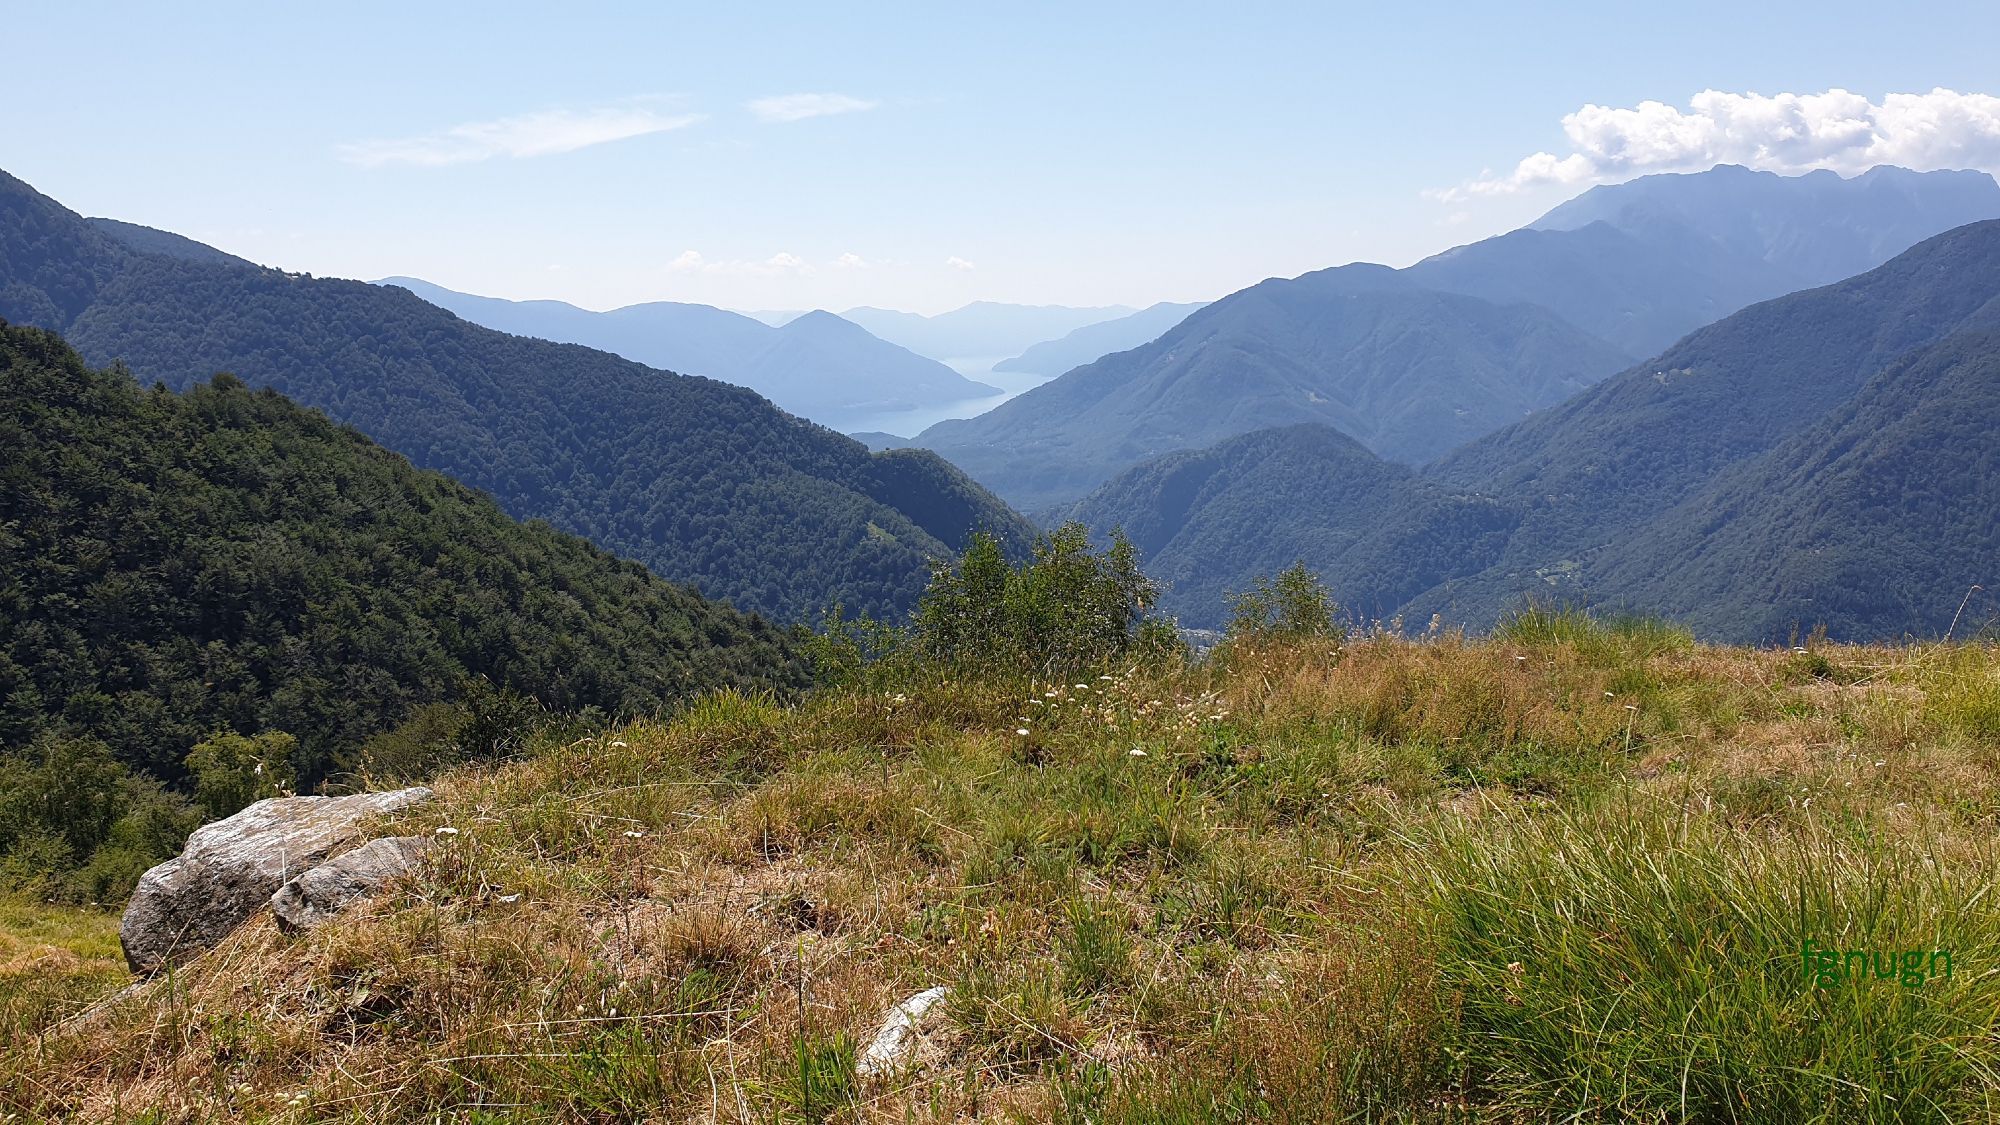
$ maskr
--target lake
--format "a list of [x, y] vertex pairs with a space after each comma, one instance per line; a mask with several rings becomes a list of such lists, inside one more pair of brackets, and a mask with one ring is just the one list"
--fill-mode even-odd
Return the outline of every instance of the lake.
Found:
[[1011, 356], [948, 358], [941, 361], [966, 378], [1000, 388], [1000, 393], [912, 410], [858, 414], [840, 418], [815, 420], [846, 433], [877, 431], [911, 439], [929, 426], [944, 420], [976, 417], [1024, 392], [1049, 381], [1051, 377], [1035, 374], [996, 372], [991, 367]]

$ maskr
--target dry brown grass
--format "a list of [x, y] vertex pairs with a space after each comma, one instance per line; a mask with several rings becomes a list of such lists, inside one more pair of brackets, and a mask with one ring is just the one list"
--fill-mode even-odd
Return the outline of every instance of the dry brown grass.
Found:
[[[1999, 663], [1988, 649], [1938, 660], [1896, 649], [1825, 649], [1831, 676], [1786, 652], [1446, 637], [1236, 651], [1206, 666], [1109, 670], [1060, 684], [939, 684], [835, 693], [790, 711], [727, 696], [674, 720], [538, 749], [527, 761], [440, 778], [440, 800], [398, 828], [458, 827], [409, 887], [300, 939], [256, 919], [211, 954], [9, 1052], [0, 1063], [0, 1111], [108, 1121], [144, 1108], [154, 1121], [649, 1120], [1207, 1120], [1235, 1105], [1248, 1118], [1475, 1114], [1488, 1092], [1447, 1064], [1458, 1001], [1440, 982], [1411, 839], [1425, 824], [1477, 835], [1505, 809], [1557, 809], [1623, 795], [1739, 826], [1800, 824], [1829, 806], [1888, 830], [1988, 833], [2000, 804], [2000, 747], [1981, 733], [1979, 678]], [[889, 1004], [939, 982], [954, 989], [908, 1076], [872, 1087], [843, 1076]], [[50, 964], [0, 946], [0, 972]]]

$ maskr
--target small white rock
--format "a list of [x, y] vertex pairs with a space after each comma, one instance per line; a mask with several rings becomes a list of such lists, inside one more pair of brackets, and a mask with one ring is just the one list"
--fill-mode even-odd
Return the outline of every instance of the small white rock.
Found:
[[918, 1045], [916, 1034], [918, 1023], [946, 996], [946, 988], [939, 986], [919, 992], [889, 1009], [873, 1039], [857, 1058], [855, 1076], [865, 1080], [891, 1075], [903, 1067]]

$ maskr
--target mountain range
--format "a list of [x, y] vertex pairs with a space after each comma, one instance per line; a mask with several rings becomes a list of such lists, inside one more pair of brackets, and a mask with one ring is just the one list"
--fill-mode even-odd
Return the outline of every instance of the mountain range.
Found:
[[1067, 501], [1146, 458], [1273, 426], [1319, 421], [1333, 426], [1385, 458], [1415, 465], [1540, 408], [1555, 404], [1629, 363], [1632, 358], [1544, 309], [1422, 289], [1384, 267], [1348, 266], [1254, 286], [1201, 309], [1149, 344], [1089, 363], [975, 418], [938, 423], [917, 437], [918, 444], [937, 450], [1024, 511], [1036, 512]]
[[1847, 179], [1825, 170], [1789, 177], [1726, 164], [1702, 173], [1657, 175], [1592, 188], [1517, 232], [1439, 253], [1404, 271], [1424, 286], [1493, 299], [1533, 301], [1636, 356], [1653, 355], [1690, 331], [1757, 301], [1840, 280], [1874, 267], [1929, 236], [1971, 222], [2000, 216], [2000, 187], [1986, 173], [1971, 171], [1916, 172], [1884, 165]]
[[1348, 603], [1370, 616], [1443, 617], [1482, 628], [1531, 597], [1670, 616], [1720, 640], [1775, 641], [1822, 623], [1845, 640], [1941, 635], [1964, 606], [1963, 627], [1976, 630], [2000, 616], [1995, 523], [2000, 480], [1991, 434], [2000, 431], [2000, 221], [1984, 221], [1939, 234], [1861, 276], [1747, 307], [1559, 405], [1471, 443], [1415, 473], [1370, 461], [1356, 445], [1302, 430], [1270, 431], [1151, 461], [1119, 476], [1067, 511], [1101, 528], [1135, 528], [1164, 574], [1177, 580], [1165, 603], [1194, 625], [1220, 621], [1223, 593], [1296, 558], [1321, 571]]
[[1011, 502], [1031, 512], [1061, 507], [1145, 458], [1274, 425], [1322, 421], [1386, 457], [1418, 464], [1555, 402], [1704, 324], [1760, 301], [1879, 264], [1923, 237], [2000, 213], [2000, 186], [1983, 173], [1879, 169], [1848, 179], [1824, 172], [1790, 177], [1726, 166], [1695, 175], [1655, 176], [1593, 189], [1520, 230], [1441, 253], [1402, 270], [1359, 264], [1258, 284], [1207, 306], [1149, 345], [1087, 363], [977, 418], [941, 423], [917, 436]]
[[491, 495], [516, 518], [538, 518], [735, 605], [789, 621], [810, 617], [838, 600], [850, 611], [894, 616], [909, 608], [928, 580], [930, 560], [953, 554], [975, 528], [990, 529], [1014, 550], [1025, 550], [1032, 528], [936, 455], [915, 449], [871, 454], [863, 445], [780, 410], [754, 392], [705, 378], [673, 374], [581, 346], [522, 338], [478, 327], [401, 289], [134, 249], [12, 177], [0, 173], [0, 318], [60, 331], [94, 364], [121, 362], [140, 378], [186, 389], [221, 371], [272, 388], [355, 427], [423, 468], [436, 469]]
[[997, 393], [996, 388], [967, 379], [943, 364], [877, 338], [859, 326], [823, 310], [800, 314], [776, 328], [745, 315], [695, 303], [649, 302], [598, 313], [559, 301], [513, 301], [456, 292], [415, 278], [391, 277], [377, 283], [398, 286], [475, 324], [516, 335], [590, 346], [654, 367], [749, 387], [787, 410], [839, 430], [859, 417], [945, 404]]
[[1110, 354], [1135, 348], [1157, 338], [1204, 305], [1200, 302], [1182, 303], [1161, 302], [1129, 315], [1080, 327], [1059, 338], [1036, 344], [1019, 355], [992, 365], [995, 372], [1047, 375], [1052, 377]]
[[[1855, 639], [1983, 628], [1994, 620], [1992, 431], [2000, 356], [2000, 221], [1952, 221], [2000, 208], [2000, 184], [1973, 173], [1775, 176], [1726, 168], [1593, 189], [1525, 228], [1396, 269], [1362, 263], [1267, 281], [1181, 316], [1159, 338], [1101, 356], [977, 419], [940, 424], [920, 436], [1040, 515], [1128, 531], [1188, 625], [1219, 624], [1228, 592], [1302, 559], [1358, 614], [1487, 625], [1532, 597], [1677, 617], [1722, 640], [1773, 640], [1819, 623]], [[63, 332], [88, 359], [186, 390], [225, 370], [347, 423], [415, 462], [488, 492], [515, 518], [540, 518], [740, 607], [796, 621], [832, 604], [891, 618], [911, 606], [930, 566], [983, 526], [1022, 552], [1032, 526], [931, 451], [871, 451], [736, 386], [657, 369], [585, 347], [509, 335], [472, 324], [404, 289], [267, 270], [171, 233], [73, 214], [14, 179], [0, 177], [0, 317]], [[704, 348], [754, 338], [777, 365], [844, 347], [892, 348], [841, 317], [806, 313], [778, 328], [702, 306], [639, 306], [629, 321]], [[973, 330], [1116, 312], [992, 306], [914, 320]], [[1161, 307], [1069, 329], [1072, 344], [1138, 332], [1181, 311]], [[497, 303], [528, 330], [607, 316], [552, 303]], [[1718, 317], [1634, 364], [1632, 348], [1719, 310]]]
[[996, 359], [1018, 355], [1035, 344], [1056, 339], [1080, 327], [1130, 315], [1136, 311], [1128, 306], [1085, 307], [1037, 306], [981, 301], [947, 312], [930, 316], [863, 306], [846, 310], [841, 317], [860, 325], [877, 336], [937, 360]]

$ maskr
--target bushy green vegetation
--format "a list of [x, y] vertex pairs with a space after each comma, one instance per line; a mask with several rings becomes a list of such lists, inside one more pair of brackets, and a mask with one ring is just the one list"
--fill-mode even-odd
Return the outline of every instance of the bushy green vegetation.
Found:
[[1318, 576], [1299, 561], [1273, 577], [1259, 577], [1249, 588], [1231, 597], [1231, 620], [1227, 633], [1230, 638], [1240, 640], [1296, 642], [1313, 638], [1341, 639], [1345, 633], [1332, 594]]
[[911, 626], [912, 658], [936, 669], [1057, 675], [1116, 659], [1135, 647], [1158, 649], [1178, 644], [1168, 623], [1146, 617], [1146, 609], [1157, 600], [1157, 587], [1140, 572], [1135, 549], [1119, 535], [1102, 554], [1092, 552], [1086, 528], [1069, 522], [1036, 542], [1032, 558], [1018, 568], [1009, 564], [998, 541], [981, 534], [959, 559], [939, 564]]
[[848, 622], [834, 606], [811, 650], [825, 684], [865, 683], [886, 688], [914, 685], [945, 677], [1016, 678], [1057, 677], [1130, 655], [1153, 661], [1179, 654], [1184, 649], [1170, 620], [1151, 614], [1159, 589], [1139, 570], [1135, 548], [1119, 534], [1101, 552], [1093, 549], [1087, 528], [1070, 522], [1036, 540], [1028, 560], [1010, 564], [999, 541], [985, 534], [975, 535], [963, 556], [935, 563], [931, 584], [906, 628], [862, 617]]
[[252, 737], [221, 730], [191, 749], [184, 764], [192, 778], [194, 799], [210, 820], [226, 817], [256, 801], [292, 793], [296, 784], [293, 763], [297, 742], [291, 735], [281, 732], [265, 732]]
[[[1218, 1121], [1439, 1120], [1968, 1121], [2000, 1110], [1995, 825], [2000, 823], [2000, 737], [1990, 722], [2000, 657], [1992, 647], [1846, 648], [1811, 639], [1801, 652], [1706, 648], [1669, 625], [1536, 607], [1489, 640], [1367, 631], [1289, 641], [1245, 632], [1205, 662], [1126, 646], [1051, 676], [1007, 658], [927, 675], [896, 630], [877, 661], [791, 705], [735, 692], [707, 696], [670, 720], [533, 738], [510, 765], [458, 767], [438, 779], [441, 802], [401, 818], [399, 832], [454, 827], [413, 884], [338, 926], [293, 939], [258, 921], [169, 982], [156, 982], [0, 1061], [0, 1110], [41, 1118], [118, 1102], [175, 1122], [222, 1114], [287, 1121], [416, 1119], [502, 1104], [514, 1119]], [[1957, 971], [1916, 985], [1865, 978], [1820, 988], [1800, 963], [1804, 940], [1835, 949], [1951, 949]], [[909, 1071], [881, 1083], [857, 1080], [851, 1066], [888, 1006], [934, 984], [948, 988]], [[1029, 574], [1088, 598], [1116, 561], [1053, 536], [1031, 567], [970, 566], [978, 589], [1041, 589]], [[1325, 605], [1304, 571], [1272, 583], [1309, 618]], [[939, 573], [938, 605], [957, 604], [965, 566]]]
[[0, 753], [0, 901], [10, 898], [119, 907], [145, 870], [175, 854], [201, 818], [194, 804], [119, 760], [104, 743], [86, 737], [45, 734], [25, 748]]
[[62, 332], [92, 362], [122, 361], [142, 379], [186, 391], [225, 371], [352, 425], [412, 462], [486, 492], [517, 519], [539, 519], [747, 611], [800, 622], [835, 600], [878, 617], [902, 617], [924, 589], [930, 560], [956, 553], [975, 529], [991, 531], [1018, 555], [1034, 533], [1024, 521], [935, 455], [918, 449], [871, 454], [857, 442], [782, 412], [751, 391], [706, 379], [671, 375], [591, 349], [511, 336], [472, 325], [399, 289], [134, 250], [0, 172], [0, 317]]

